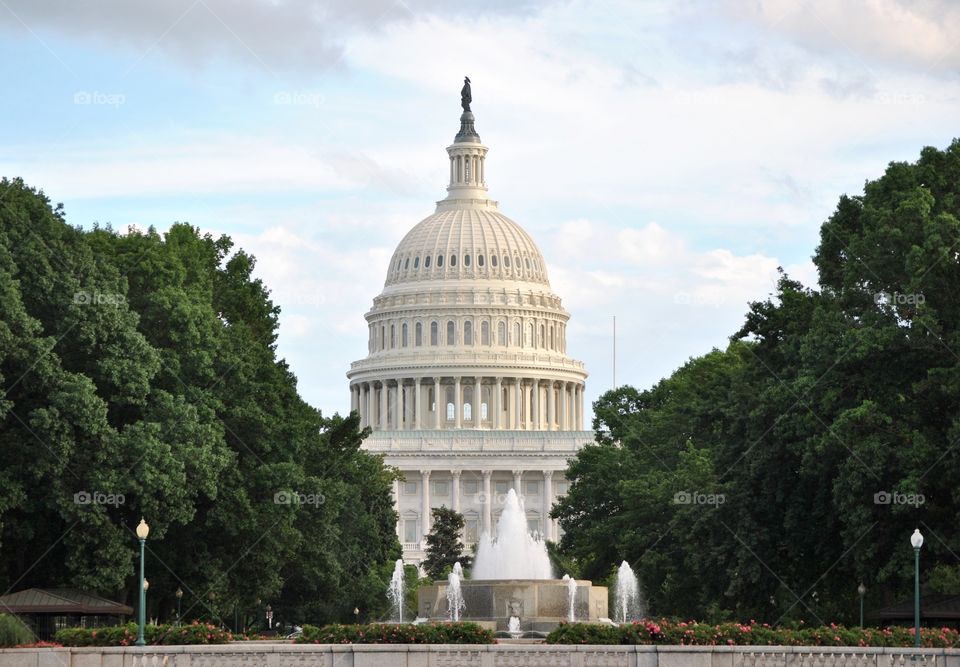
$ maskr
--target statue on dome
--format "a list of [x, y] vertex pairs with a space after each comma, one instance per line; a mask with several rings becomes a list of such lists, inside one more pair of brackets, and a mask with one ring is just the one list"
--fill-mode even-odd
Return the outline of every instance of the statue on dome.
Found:
[[465, 77], [463, 87], [461, 91], [461, 105], [464, 112], [470, 112], [471, 110], [470, 105], [472, 101], [471, 84], [469, 77]]

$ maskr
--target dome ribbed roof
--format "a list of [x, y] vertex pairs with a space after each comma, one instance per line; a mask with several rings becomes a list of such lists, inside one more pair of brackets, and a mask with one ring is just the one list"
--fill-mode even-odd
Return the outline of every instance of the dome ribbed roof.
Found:
[[549, 287], [546, 265], [540, 252], [530, 235], [516, 223], [498, 211], [492, 201], [486, 205], [442, 208], [419, 223], [400, 241], [389, 266], [385, 286], [434, 280], [479, 279], [533, 283]]

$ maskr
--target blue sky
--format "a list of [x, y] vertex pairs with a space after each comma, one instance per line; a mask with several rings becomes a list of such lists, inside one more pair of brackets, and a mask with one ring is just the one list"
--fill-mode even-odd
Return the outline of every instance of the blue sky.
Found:
[[611, 317], [618, 316], [618, 382], [648, 387], [689, 358], [723, 345], [741, 323], [748, 302], [769, 295], [779, 266], [809, 285], [817, 279], [811, 263], [821, 225], [842, 193], [856, 194], [892, 160], [915, 160], [923, 145], [946, 146], [955, 135], [960, 104], [960, 6], [947, 1], [527, 2], [176, 0], [154, 3], [123, 0], [0, 0], [0, 61], [8, 92], [0, 112], [5, 141], [0, 153], [0, 175], [22, 177], [65, 205], [69, 223], [167, 227], [186, 220], [209, 232], [227, 234], [258, 259], [258, 270], [282, 309], [279, 351], [297, 375], [304, 398], [327, 413], [349, 408], [345, 370], [366, 352], [365, 312], [382, 286], [389, 257], [398, 240], [445, 195], [446, 147], [458, 128], [460, 81], [472, 77], [478, 130], [489, 150], [487, 180], [503, 211], [531, 232], [547, 259], [552, 285], [572, 314], [567, 351], [587, 364], [589, 401], [612, 385]]

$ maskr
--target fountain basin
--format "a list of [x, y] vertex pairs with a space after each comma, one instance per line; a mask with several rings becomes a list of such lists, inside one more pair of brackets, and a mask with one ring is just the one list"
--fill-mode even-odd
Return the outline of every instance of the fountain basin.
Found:
[[[568, 618], [570, 596], [567, 581], [550, 579], [531, 580], [464, 580], [460, 582], [465, 607], [460, 620], [494, 623], [497, 631], [507, 631], [510, 617], [519, 616], [521, 631], [548, 632]], [[608, 616], [608, 592], [606, 587], [595, 586], [589, 580], [576, 580], [576, 590], [574, 597], [575, 621], [594, 622]], [[421, 587], [418, 591], [418, 615], [438, 621], [448, 620], [447, 581], [437, 581], [432, 585]]]

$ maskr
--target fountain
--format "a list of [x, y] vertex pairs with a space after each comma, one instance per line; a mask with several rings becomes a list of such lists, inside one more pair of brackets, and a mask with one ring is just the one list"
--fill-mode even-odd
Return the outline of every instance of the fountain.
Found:
[[392, 610], [399, 623], [403, 623], [403, 611], [405, 591], [404, 576], [404, 564], [402, 559], [397, 559], [391, 580], [387, 592], [387, 596], [391, 603]]
[[554, 578], [545, 542], [528, 531], [526, 512], [523, 503], [513, 489], [507, 494], [494, 539], [485, 533], [480, 538], [471, 579], [451, 578], [418, 588], [418, 616], [438, 620], [453, 619], [453, 601], [458, 595], [464, 605], [456, 617], [476, 622], [514, 638], [525, 636], [542, 636], [563, 621], [575, 619], [595, 621], [607, 615], [607, 589], [567, 577], [562, 580]]
[[577, 582], [567, 574], [565, 574], [562, 581], [566, 582], [568, 594], [568, 616], [567, 620], [571, 623], [575, 622], [575, 601], [577, 589]]
[[642, 603], [640, 597], [638, 579], [627, 561], [623, 561], [619, 567], [616, 578], [615, 599], [615, 620], [621, 623], [625, 623], [641, 618], [643, 614]]
[[458, 622], [462, 613], [465, 608], [461, 585], [461, 581], [463, 577], [462, 567], [460, 563], [456, 562], [451, 573], [448, 576], [447, 596], [448, 610], [448, 617], [450, 621]]

